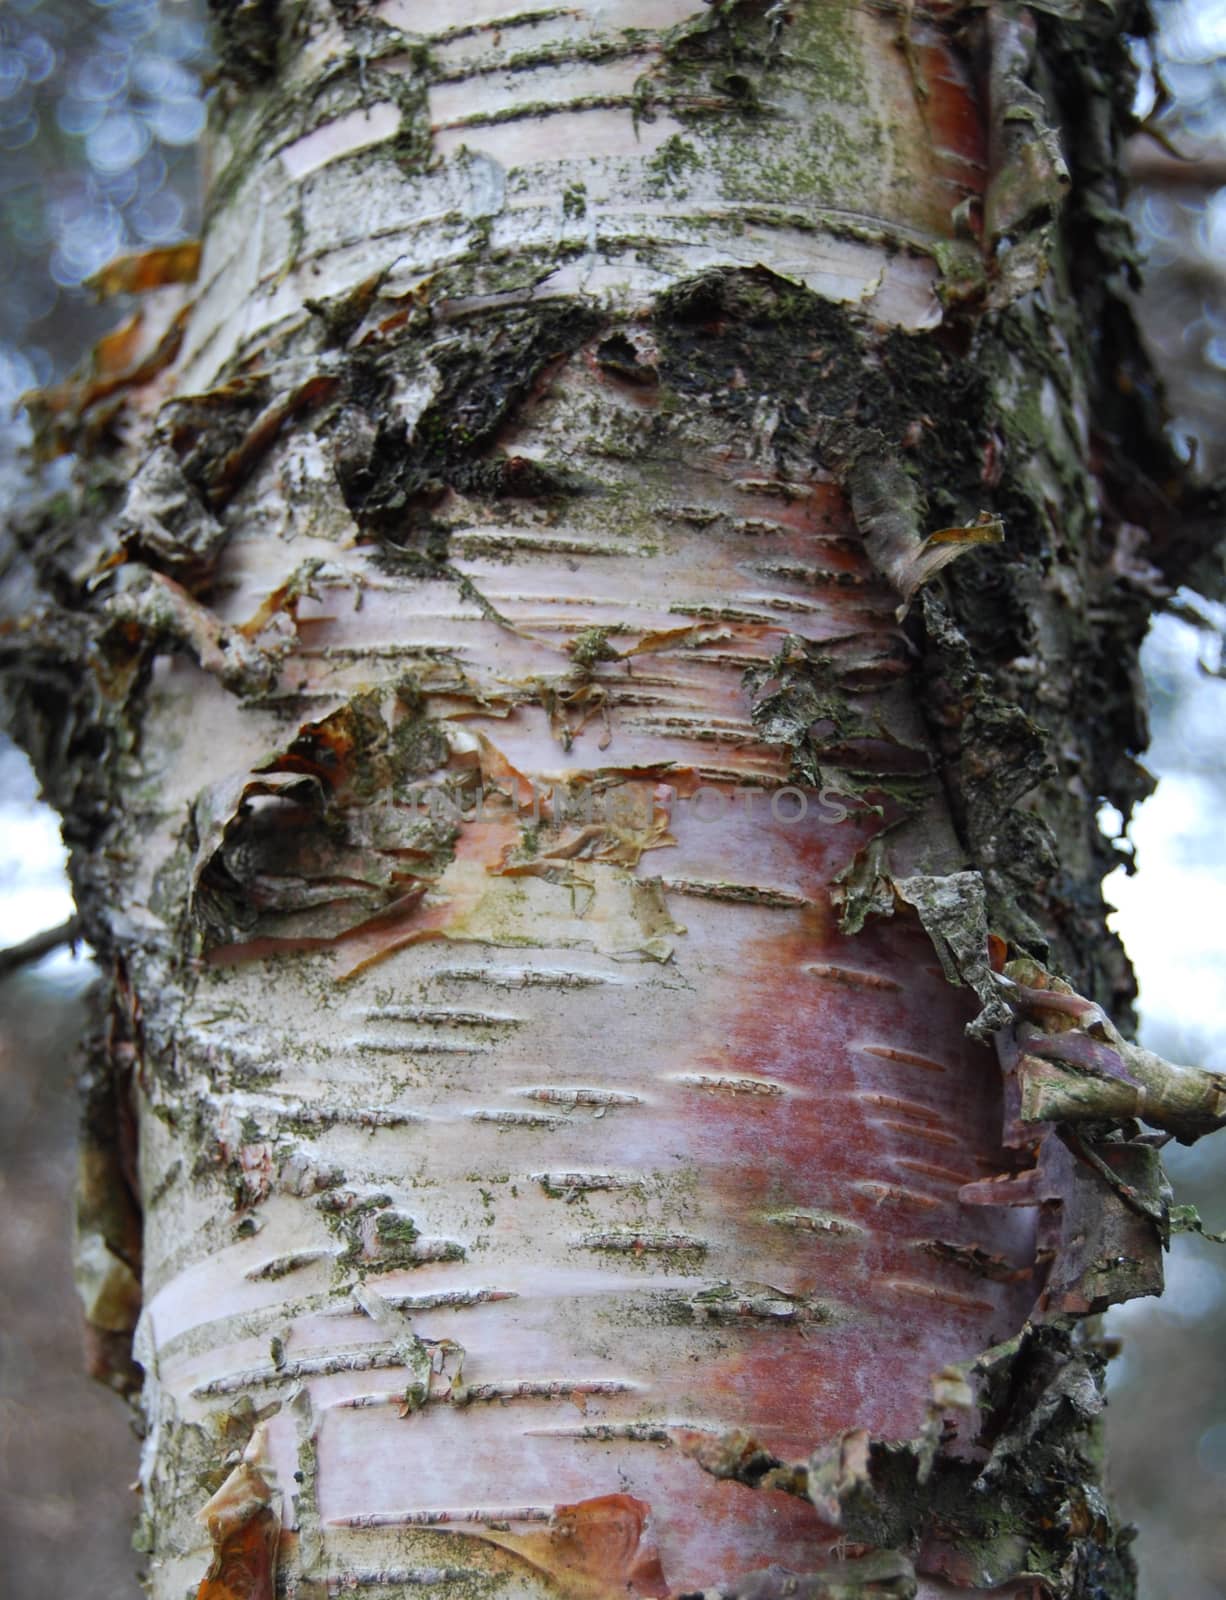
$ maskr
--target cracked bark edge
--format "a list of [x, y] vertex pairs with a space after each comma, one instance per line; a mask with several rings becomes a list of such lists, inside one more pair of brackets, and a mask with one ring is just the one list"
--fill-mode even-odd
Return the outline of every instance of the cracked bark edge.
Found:
[[[918, 1436], [908, 1441], [873, 1440], [862, 1430], [849, 1430], [820, 1448], [805, 1462], [786, 1464], [742, 1438], [722, 1459], [707, 1440], [706, 1456], [694, 1452], [704, 1469], [751, 1487], [781, 1490], [808, 1498], [822, 1516], [899, 1587], [797, 1588], [806, 1597], [908, 1593], [905, 1562], [918, 1573], [939, 1577], [959, 1588], [988, 1589], [1030, 1580], [1061, 1600], [1132, 1593], [1131, 1530], [1116, 1528], [1097, 1480], [1097, 1429], [1103, 1406], [1104, 1355], [1067, 1316], [1044, 1325], [1027, 1324], [1013, 1339], [933, 1376], [927, 1421]], [[1056, 1520], [1043, 1513], [1056, 1487], [1063, 1509]], [[758, 1588], [727, 1590], [737, 1600], [758, 1600]], [[794, 1592], [766, 1584], [762, 1597]]]
[[[1003, 941], [989, 939], [984, 886], [977, 872], [885, 880], [881, 852], [866, 864], [870, 895], [888, 881], [899, 900], [916, 908], [951, 982], [970, 985], [984, 1006], [967, 1031], [996, 1044], [1005, 1078], [1005, 1146], [1030, 1153], [1032, 1167], [963, 1187], [963, 1203], [1038, 1206], [1040, 1255], [1049, 1261], [1048, 1277], [1030, 1320], [1015, 1339], [933, 1376], [927, 1422], [917, 1437], [904, 1443], [872, 1439], [862, 1430], [849, 1430], [801, 1464], [783, 1463], [745, 1434], [682, 1444], [704, 1470], [749, 1486], [805, 1494], [829, 1523], [859, 1545], [914, 1559], [917, 1569], [963, 1587], [997, 1587], [1012, 1580], [1033, 1580], [1062, 1600], [1094, 1593], [1130, 1594], [1133, 1581], [1128, 1529], [1117, 1530], [1098, 1482], [1096, 1426], [1102, 1409], [1105, 1355], [1087, 1336], [1080, 1319], [1130, 1298], [1162, 1292], [1162, 1254], [1173, 1229], [1204, 1229], [1188, 1208], [1172, 1207], [1154, 1138], [1140, 1133], [1137, 1116], [1189, 1142], [1222, 1125], [1226, 1086], [1217, 1074], [1182, 1069], [1124, 1040], [1103, 1012], [1031, 958], [1002, 962]], [[1064, 1517], [1054, 1523], [1038, 1511], [1057, 1479], [1065, 1490]], [[798, 1578], [797, 1594], [826, 1595], [823, 1580]], [[965, 1417], [974, 1418], [971, 1440], [960, 1439]], [[770, 1581], [761, 1594], [791, 1593]]]

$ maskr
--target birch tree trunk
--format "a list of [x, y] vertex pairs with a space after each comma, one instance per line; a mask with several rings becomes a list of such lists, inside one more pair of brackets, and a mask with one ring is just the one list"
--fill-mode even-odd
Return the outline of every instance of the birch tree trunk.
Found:
[[1129, 1595], [1132, 1566], [1097, 1479], [1103, 1354], [1078, 1319], [1159, 1284], [1170, 1214], [1151, 1128], [1191, 1139], [1221, 1120], [1222, 1084], [1145, 1056], [1115, 1032], [1131, 980], [1103, 919], [1097, 805], [1145, 792], [1134, 653], [1153, 603], [1207, 548], [1162, 445], [1124, 298], [1129, 263], [1114, 174], [1132, 81], [1122, 22], [1101, 8], [642, 0], [500, 9], [495, 0], [223, 0], [208, 219], [199, 265], [188, 247], [108, 268], [100, 287], [144, 296], [83, 379], [42, 398], [44, 438], [79, 450], [78, 489], [19, 532], [6, 572], [6, 657], [19, 727], [67, 821], [81, 908], [112, 975], [90, 1083], [81, 1221], [83, 1284], [100, 1369], [127, 1387], [132, 1315], [146, 1431], [141, 1532], [154, 1597], [777, 1595]]

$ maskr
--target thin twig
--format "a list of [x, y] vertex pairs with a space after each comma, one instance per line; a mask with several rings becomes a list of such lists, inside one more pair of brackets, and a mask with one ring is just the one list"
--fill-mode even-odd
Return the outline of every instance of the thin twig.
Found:
[[1198, 154], [1188, 159], [1182, 159], [1146, 141], [1134, 140], [1127, 149], [1127, 175], [1136, 184], [1154, 188], [1208, 191], [1226, 185], [1226, 152], [1213, 150]]
[[70, 943], [74, 944], [81, 938], [83, 930], [82, 919], [78, 914], [61, 924], [43, 931], [16, 945], [0, 950], [0, 978], [22, 966], [40, 959], [62, 945]]

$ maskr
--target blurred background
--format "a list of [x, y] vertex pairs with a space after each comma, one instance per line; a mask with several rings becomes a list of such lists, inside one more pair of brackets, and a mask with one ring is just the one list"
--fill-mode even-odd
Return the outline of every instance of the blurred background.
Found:
[[[209, 57], [203, 0], [0, 0], [0, 509], [31, 492], [22, 457], [30, 434], [18, 397], [65, 374], [116, 318], [115, 307], [96, 307], [83, 281], [119, 253], [191, 237], [199, 226], [199, 143]], [[80, 1310], [72, 1285], [72, 1195], [75, 1173], [77, 1052], [93, 970], [88, 951], [66, 948], [0, 979], [0, 1381], [0, 1594], [96, 1600], [140, 1600], [132, 1540], [138, 1448], [124, 1401], [85, 1376]], [[72, 910], [56, 818], [37, 801], [37, 785], [23, 756], [0, 734], [0, 946], [8, 947], [71, 916]]]
[[[23, 455], [30, 436], [19, 396], [64, 375], [116, 315], [93, 304], [83, 282], [116, 254], [193, 236], [199, 217], [198, 139], [204, 126], [209, 56], [202, 0], [0, 0], [0, 509], [32, 492]], [[84, 1377], [79, 1311], [70, 1279], [77, 1051], [93, 969], [87, 949], [65, 947], [0, 979], [0, 1520], [0, 1594], [137, 1600], [136, 1557], [130, 1548], [138, 1445], [123, 1401]], [[1144, 651], [1155, 737], [1146, 762], [1161, 782], [1127, 829], [1107, 808], [1103, 825], [1119, 838], [1122, 866], [1108, 880], [1108, 895], [1141, 981], [1142, 1041], [1178, 1061], [1226, 1070], [1226, 781], [1221, 730], [1226, 723], [1226, 677], [1221, 646], [1226, 610], [1186, 594], [1180, 613], [1156, 619]], [[1132, 217], [1149, 263], [1139, 311], [1167, 386], [1175, 441], [1207, 474], [1226, 467], [1226, 0], [1156, 0], [1159, 35], [1138, 54], [1144, 70], [1138, 115], [1152, 116], [1166, 143], [1141, 135], [1132, 151]], [[1115, 1309], [1106, 1320], [1123, 1349], [1112, 1365], [1109, 1440], [1112, 1480], [1122, 1512], [1140, 1527], [1141, 1600], [1226, 1600], [1226, 1250], [1183, 1235], [1168, 1258], [1168, 1296]], [[23, 756], [0, 735], [0, 948], [63, 922], [72, 912], [59, 833]], [[1170, 1147], [1167, 1164], [1180, 1198], [1197, 1204], [1210, 1227], [1226, 1228], [1226, 1151], [1212, 1140], [1191, 1150]]]

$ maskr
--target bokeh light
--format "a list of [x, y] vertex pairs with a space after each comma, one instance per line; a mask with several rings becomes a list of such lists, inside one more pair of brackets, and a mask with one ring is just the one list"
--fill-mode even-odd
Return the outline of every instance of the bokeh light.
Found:
[[206, 122], [204, 76], [210, 57], [201, 4], [186, 0], [23, 0], [0, 7], [0, 233], [5, 242], [9, 279], [0, 302], [0, 348], [12, 363], [20, 354], [61, 374], [112, 318], [94, 307], [83, 283], [117, 253], [181, 240], [194, 230], [199, 215], [196, 146]]

